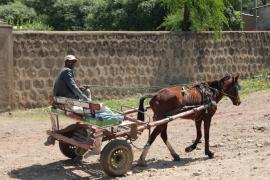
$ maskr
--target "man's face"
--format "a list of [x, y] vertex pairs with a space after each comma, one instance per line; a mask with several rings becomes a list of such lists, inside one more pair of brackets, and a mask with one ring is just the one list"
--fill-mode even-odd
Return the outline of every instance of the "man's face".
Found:
[[66, 65], [71, 69], [73, 69], [75, 66], [77, 62], [76, 60], [72, 60], [70, 61], [66, 61]]

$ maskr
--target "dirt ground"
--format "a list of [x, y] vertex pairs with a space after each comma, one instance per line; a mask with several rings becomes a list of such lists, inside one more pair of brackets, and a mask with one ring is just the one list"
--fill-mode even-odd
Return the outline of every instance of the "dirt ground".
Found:
[[[172, 161], [172, 157], [159, 136], [150, 149], [147, 158], [148, 167], [140, 167], [136, 166], [141, 150], [133, 148], [134, 154], [134, 160], [132, 169], [126, 176], [115, 178], [119, 179], [227, 179], [270, 179], [270, 91], [257, 92], [246, 98], [242, 99], [242, 103], [239, 107], [233, 106], [229, 100], [224, 100], [218, 104], [218, 110], [213, 119], [210, 131], [210, 144], [211, 150], [215, 152], [215, 159], [208, 159], [204, 154], [204, 142], [198, 145], [197, 149], [190, 153], [185, 153], [184, 148], [190, 145], [195, 136], [195, 127], [193, 122], [189, 120], [178, 120], [174, 121], [169, 124], [168, 132], [169, 140], [182, 159], [178, 162]], [[45, 180], [62, 179], [111, 179], [100, 169], [99, 160], [99, 156], [92, 156], [85, 160], [80, 164], [67, 159], [59, 150], [58, 145], [46, 147], [43, 143], [47, 137], [45, 131], [50, 128], [49, 118], [44, 120], [36, 121], [24, 119], [18, 120], [7, 120], [0, 113], [0, 179], [20, 179], [24, 180], [37, 179]], [[147, 131], [145, 131], [134, 144], [139, 147], [143, 146], [147, 140]]]

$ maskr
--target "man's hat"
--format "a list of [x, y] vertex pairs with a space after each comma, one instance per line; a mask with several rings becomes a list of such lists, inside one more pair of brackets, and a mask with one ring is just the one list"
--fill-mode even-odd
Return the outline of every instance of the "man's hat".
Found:
[[79, 60], [73, 55], [67, 55], [66, 57], [65, 55], [64, 61], [72, 61], [77, 60], [75, 61]]

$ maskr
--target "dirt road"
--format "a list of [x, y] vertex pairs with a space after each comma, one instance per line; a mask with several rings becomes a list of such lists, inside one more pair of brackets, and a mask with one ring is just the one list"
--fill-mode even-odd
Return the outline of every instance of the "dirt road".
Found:
[[[135, 161], [132, 170], [125, 176], [116, 179], [223, 179], [270, 179], [270, 91], [260, 91], [242, 100], [242, 103], [239, 107], [233, 106], [229, 100], [223, 100], [218, 106], [218, 111], [213, 119], [210, 131], [210, 140], [211, 150], [215, 152], [215, 159], [208, 159], [204, 154], [204, 142], [200, 143], [197, 149], [190, 153], [185, 153], [184, 148], [190, 145], [195, 136], [195, 127], [193, 121], [183, 120], [177, 120], [169, 124], [168, 132], [169, 140], [182, 159], [178, 162], [173, 161], [169, 152], [159, 136], [152, 146], [147, 157], [148, 167], [137, 167], [136, 163], [141, 152], [140, 150], [133, 148]], [[100, 170], [98, 156], [93, 156], [87, 159], [81, 164], [76, 164], [62, 155], [59, 150], [58, 145], [47, 147], [43, 145], [46, 136], [45, 131], [50, 127], [49, 120], [31, 121], [26, 119], [14, 120], [7, 120], [3, 114], [0, 114], [0, 179], [21, 179], [25, 180], [36, 179], [48, 180], [57, 179], [111, 179]], [[143, 147], [148, 138], [146, 130], [135, 143], [136, 146]]]

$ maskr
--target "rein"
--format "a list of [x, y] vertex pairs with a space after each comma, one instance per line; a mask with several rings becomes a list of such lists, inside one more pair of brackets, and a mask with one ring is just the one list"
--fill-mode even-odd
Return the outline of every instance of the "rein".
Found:
[[[233, 96], [226, 93], [222, 90], [222, 91], [216, 88], [211, 87], [208, 85], [209, 88], [217, 92], [221, 93], [221, 94], [226, 96], [229, 97], [236, 98], [236, 96]], [[232, 87], [228, 90], [231, 90], [232, 88], [236, 88], [234, 87], [238, 85], [236, 85]], [[238, 89], [239, 89], [239, 88], [238, 87]]]

